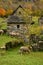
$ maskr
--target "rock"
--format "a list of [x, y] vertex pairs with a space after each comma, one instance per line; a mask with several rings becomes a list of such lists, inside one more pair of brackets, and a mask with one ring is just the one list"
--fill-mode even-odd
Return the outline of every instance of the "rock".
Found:
[[39, 47], [37, 43], [35, 43], [30, 46], [32, 46], [32, 50], [35, 51], [39, 51]]
[[43, 41], [39, 41], [38, 46], [39, 44], [39, 51], [43, 51]]
[[1, 46], [3, 47], [0, 47], [0, 50], [5, 50], [6, 49], [5, 46]]

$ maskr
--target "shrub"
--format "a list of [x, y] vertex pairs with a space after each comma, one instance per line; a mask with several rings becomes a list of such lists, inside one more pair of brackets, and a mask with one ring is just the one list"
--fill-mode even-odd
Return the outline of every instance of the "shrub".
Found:
[[13, 47], [23, 46], [24, 44], [23, 40], [16, 40], [14, 41], [13, 41], [12, 45], [13, 43]]
[[10, 41], [11, 42], [7, 42], [5, 45], [6, 50], [10, 49], [11, 47], [12, 49], [12, 42]]

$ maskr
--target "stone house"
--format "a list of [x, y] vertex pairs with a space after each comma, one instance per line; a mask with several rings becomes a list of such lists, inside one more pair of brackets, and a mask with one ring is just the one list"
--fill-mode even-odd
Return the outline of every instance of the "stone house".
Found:
[[20, 35], [23, 36], [25, 35], [28, 34], [27, 32], [29, 24], [28, 25], [28, 21], [27, 23], [25, 19], [24, 21], [23, 15], [24, 16], [26, 12], [22, 6], [20, 5], [19, 5], [12, 14], [8, 17], [7, 22], [7, 26], [8, 32], [12, 32], [16, 34], [17, 35], [18, 33], [20, 37]]

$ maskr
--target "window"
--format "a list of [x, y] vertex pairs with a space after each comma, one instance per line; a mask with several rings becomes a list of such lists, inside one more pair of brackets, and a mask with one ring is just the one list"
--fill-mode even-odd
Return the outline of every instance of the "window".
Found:
[[20, 10], [19, 13], [20, 14], [21, 14]]
[[17, 25], [18, 30], [20, 27], [20, 25]]
[[19, 0], [17, 1], [21, 1], [23, 0]]

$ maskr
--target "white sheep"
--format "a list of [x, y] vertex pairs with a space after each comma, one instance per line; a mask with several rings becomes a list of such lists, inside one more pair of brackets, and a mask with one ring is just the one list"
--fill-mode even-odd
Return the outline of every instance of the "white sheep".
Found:
[[20, 54], [29, 53], [30, 53], [30, 52], [32, 48], [33, 47], [27, 46], [22, 46], [21, 48], [20, 46], [19, 52]]
[[3, 34], [5, 32], [2, 30], [0, 30], [0, 34]]

